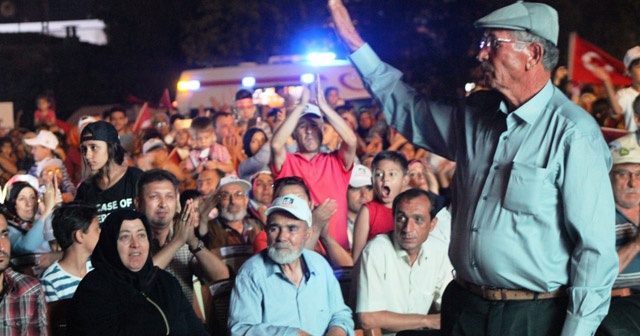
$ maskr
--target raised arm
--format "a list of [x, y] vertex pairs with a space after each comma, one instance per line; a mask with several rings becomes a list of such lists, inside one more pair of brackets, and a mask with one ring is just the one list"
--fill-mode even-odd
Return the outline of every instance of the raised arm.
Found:
[[355, 158], [357, 143], [357, 138], [354, 132], [345, 121], [326, 101], [320, 82], [320, 76], [317, 76], [316, 81], [317, 102], [320, 109], [324, 114], [331, 125], [342, 139], [342, 142], [339, 149], [339, 155], [346, 170], [352, 167]]
[[328, 0], [328, 6], [332, 16], [336, 32], [340, 38], [351, 52], [355, 51], [365, 44], [365, 43], [357, 32], [348, 12], [342, 1], [343, 0]]
[[275, 132], [271, 141], [271, 155], [273, 164], [277, 172], [280, 171], [286, 158], [286, 152], [285, 145], [288, 138], [293, 133], [300, 118], [305, 109], [309, 99], [309, 89], [304, 88], [302, 95], [300, 104], [289, 114]]

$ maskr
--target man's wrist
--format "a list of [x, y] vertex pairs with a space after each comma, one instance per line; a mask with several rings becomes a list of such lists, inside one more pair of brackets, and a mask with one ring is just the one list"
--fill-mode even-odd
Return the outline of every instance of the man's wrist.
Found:
[[192, 254], [195, 255], [203, 249], [205, 248], [205, 247], [204, 243], [200, 240], [198, 240], [197, 243], [194, 248], [190, 243], [189, 245], [189, 249]]

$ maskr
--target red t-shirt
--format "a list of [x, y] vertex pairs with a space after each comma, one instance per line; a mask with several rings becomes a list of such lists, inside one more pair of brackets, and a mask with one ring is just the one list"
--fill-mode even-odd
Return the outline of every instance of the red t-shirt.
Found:
[[346, 251], [350, 250], [347, 232], [347, 224], [348, 206], [346, 196], [352, 168], [346, 169], [338, 155], [338, 150], [331, 153], [319, 153], [310, 160], [308, 160], [299, 153], [286, 153], [286, 158], [281, 170], [278, 173], [273, 165], [271, 167], [273, 175], [276, 179], [289, 176], [298, 176], [302, 178], [310, 191], [312, 201], [316, 204], [320, 204], [326, 199], [334, 199], [337, 203], [337, 213], [329, 220], [329, 233]]
[[394, 222], [392, 210], [391, 208], [387, 208], [384, 204], [374, 200], [365, 204], [369, 212], [369, 233], [366, 241], [373, 239], [376, 235], [388, 232], [394, 230]]

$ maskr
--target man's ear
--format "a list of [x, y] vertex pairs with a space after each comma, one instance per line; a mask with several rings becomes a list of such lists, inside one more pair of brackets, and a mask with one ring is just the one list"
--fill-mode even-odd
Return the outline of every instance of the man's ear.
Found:
[[527, 60], [526, 66], [526, 70], [530, 70], [536, 65], [540, 63], [541, 63], [543, 55], [544, 55], [544, 50], [541, 44], [537, 43], [530, 43], [528, 47], [527, 48], [529, 56]]
[[435, 228], [437, 224], [438, 220], [438, 219], [439, 218], [435, 217], [431, 220], [430, 227], [431, 225], [429, 232], [432, 232]]
[[83, 233], [81, 229], [80, 229], [73, 231], [73, 240], [77, 243], [82, 244], [84, 241], [84, 237]]

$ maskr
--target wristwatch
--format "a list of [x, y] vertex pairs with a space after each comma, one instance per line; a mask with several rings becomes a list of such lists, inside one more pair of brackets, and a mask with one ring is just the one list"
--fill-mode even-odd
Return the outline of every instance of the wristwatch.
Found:
[[197, 247], [193, 249], [189, 248], [190, 252], [195, 255], [196, 254], [204, 248], [205, 248], [205, 246], [202, 240], [198, 240], [198, 242]]

